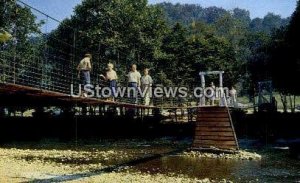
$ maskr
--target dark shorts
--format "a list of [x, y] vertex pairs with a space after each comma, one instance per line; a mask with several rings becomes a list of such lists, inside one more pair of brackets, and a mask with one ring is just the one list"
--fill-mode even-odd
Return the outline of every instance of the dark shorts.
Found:
[[115, 97], [116, 97], [117, 82], [116, 80], [112, 80], [110, 81], [109, 82], [109, 87], [111, 88], [112, 96]]
[[137, 83], [135, 82], [130, 82], [128, 86], [130, 87], [137, 88]]
[[131, 95], [131, 103], [137, 104], [138, 102], [138, 98], [137, 94], [138, 90], [138, 86], [136, 82], [130, 82], [128, 85], [128, 87], [133, 88], [134, 88], [134, 89], [136, 93]]
[[84, 85], [91, 84], [90, 77], [90, 71], [81, 71], [81, 76], [82, 84]]

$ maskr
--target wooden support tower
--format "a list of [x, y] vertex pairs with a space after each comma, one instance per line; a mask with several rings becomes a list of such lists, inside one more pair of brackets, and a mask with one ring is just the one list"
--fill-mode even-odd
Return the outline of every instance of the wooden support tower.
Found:
[[195, 128], [195, 132], [193, 144], [193, 149], [214, 149], [216, 148], [222, 150], [238, 150], [239, 148], [235, 132], [230, 113], [227, 107], [211, 106], [213, 107], [199, 107], [197, 113], [197, 118]]

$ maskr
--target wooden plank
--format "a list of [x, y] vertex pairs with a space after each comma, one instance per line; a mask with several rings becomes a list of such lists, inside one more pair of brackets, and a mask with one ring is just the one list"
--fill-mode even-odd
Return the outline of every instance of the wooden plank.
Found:
[[238, 149], [238, 146], [236, 144], [230, 145], [214, 144], [204, 144], [197, 143], [193, 144], [193, 147], [204, 148], [213, 147], [223, 149]]
[[228, 118], [228, 113], [198, 113], [197, 118], [226, 118], [224, 117]]
[[194, 145], [191, 147], [195, 149], [197, 148], [201, 149], [200, 148], [204, 149], [202, 148], [207, 149], [213, 149], [228, 150], [238, 150], [238, 147], [236, 146], [230, 146], [224, 145], [220, 146], [222, 145], [217, 146], [203, 145]]
[[196, 118], [195, 131], [193, 146], [200, 148], [206, 148], [215, 147], [221, 149], [238, 149], [238, 145], [235, 137], [235, 133], [231, 124], [230, 114], [227, 109], [228, 108], [222, 107], [202, 107], [198, 109], [198, 113]]
[[203, 135], [199, 136], [196, 135], [194, 139], [197, 140], [215, 140], [224, 141], [228, 140], [235, 141], [234, 137], [232, 136], [201, 136]]
[[207, 112], [218, 112], [216, 111], [221, 112], [227, 112], [227, 109], [224, 107], [199, 107], [198, 109], [198, 113]]
[[230, 122], [230, 119], [228, 117], [224, 118], [201, 118], [197, 117], [196, 119], [196, 123], [207, 122]]
[[221, 145], [220, 146], [224, 145], [229, 146], [235, 146], [236, 144], [237, 143], [233, 140], [226, 141], [210, 140], [194, 140], [194, 143], [197, 144], [208, 145], [212, 145], [213, 147], [213, 145], [217, 146]]
[[195, 148], [209, 148], [213, 147], [221, 149], [226, 149], [226, 150], [230, 149], [234, 150], [238, 149], [236, 145], [210, 145], [204, 144], [194, 143], [192, 146]]
[[230, 123], [226, 122], [202, 122], [198, 124], [195, 125], [198, 126], [203, 127], [201, 126], [206, 127], [226, 127], [231, 126]]
[[225, 110], [218, 110], [214, 111], [198, 111], [198, 114], [205, 113], [211, 113], [216, 114], [223, 113], [227, 113], [227, 111]]
[[216, 106], [201, 106], [197, 108], [200, 110], [206, 110], [219, 109], [226, 109], [226, 107]]
[[234, 136], [233, 132], [214, 132], [200, 131], [196, 131], [195, 134], [197, 136], [230, 136], [234, 137]]
[[195, 131], [202, 131], [217, 132], [231, 132], [233, 131], [231, 127], [208, 127], [200, 126], [196, 126], [195, 129]]
[[[198, 144], [199, 147], [208, 146], [221, 147], [225, 147], [223, 146], [228, 147], [228, 146], [231, 147], [237, 147], [236, 143], [234, 142], [236, 141], [227, 141], [226, 144], [223, 142], [206, 142], [208, 143], [201, 142], [197, 142], [196, 140], [195, 144]], [[208, 141], [212, 141], [210, 140], [205, 140]]]

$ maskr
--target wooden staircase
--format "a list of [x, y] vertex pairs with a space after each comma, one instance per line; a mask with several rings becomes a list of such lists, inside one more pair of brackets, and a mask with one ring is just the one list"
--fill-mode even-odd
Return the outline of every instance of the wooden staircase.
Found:
[[197, 113], [197, 118], [195, 128], [195, 132], [193, 144], [193, 149], [209, 149], [232, 150], [238, 150], [239, 148], [237, 140], [230, 113], [227, 107], [220, 107], [215, 106], [211, 107], [199, 107]]

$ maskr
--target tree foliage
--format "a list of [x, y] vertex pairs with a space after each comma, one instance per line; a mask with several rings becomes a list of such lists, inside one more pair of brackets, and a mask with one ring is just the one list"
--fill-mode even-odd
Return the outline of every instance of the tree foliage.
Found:
[[[263, 18], [251, 19], [249, 11], [237, 8], [230, 11], [215, 7], [203, 8], [198, 5], [187, 5], [164, 3], [150, 6], [146, 0], [84, 0], [81, 4], [77, 5], [72, 16], [60, 23], [59, 27], [48, 35], [43, 35], [42, 39], [37, 39], [34, 35], [39, 33], [40, 23], [36, 23], [36, 18], [28, 8], [20, 6], [13, 1], [6, 1], [5, 6], [1, 6], [3, 14], [0, 27], [14, 37], [5, 45], [12, 48], [17, 41], [17, 50], [34, 50], [48, 59], [43, 53], [46, 49], [41, 49], [41, 44], [47, 44], [47, 52], [51, 54], [54, 61], [70, 66], [75, 70], [75, 66], [86, 52], [91, 52], [93, 56], [93, 64], [97, 75], [102, 73], [109, 61], [115, 64], [121, 80], [125, 81], [125, 74], [131, 64], [136, 63], [140, 69], [148, 67], [152, 70], [153, 76], [157, 83], [168, 85], [195, 85], [199, 80], [198, 72], [209, 70], [225, 70], [225, 80], [227, 85], [233, 85], [241, 81], [248, 92], [255, 87], [256, 82], [274, 77], [275, 70], [277, 61], [269, 61], [281, 52], [274, 51], [283, 43], [290, 48], [296, 48], [299, 41], [295, 41], [294, 37], [298, 31], [296, 17], [295, 13], [287, 32], [280, 41], [275, 43], [278, 37], [270, 37], [276, 29], [286, 25], [289, 19], [283, 19], [279, 16], [269, 13]], [[295, 50], [288, 56], [293, 60], [297, 60]], [[30, 51], [26, 51], [27, 55], [32, 55]], [[48, 39], [47, 43], [43, 42], [44, 38]], [[36, 45], [36, 49], [32, 49], [32, 45]], [[292, 67], [298, 62], [293, 62]], [[4, 21], [6, 19], [15, 21]], [[272, 65], [273, 70], [269, 70]]]
[[[41, 34], [40, 29], [42, 22], [35, 21], [37, 17], [33, 14], [29, 8], [17, 4], [15, 0], [9, 0], [5, 1], [1, 1], [0, 9], [1, 13], [0, 20], [0, 31], [4, 37], [6, 41], [0, 42], [2, 57], [6, 59], [3, 60], [11, 61], [4, 64], [10, 65], [13, 60], [15, 63], [19, 63], [18, 67], [15, 72], [16, 72], [16, 76], [20, 75], [25, 72], [29, 72], [29, 69], [24, 67], [24, 63], [32, 64], [37, 59], [34, 57], [35, 53], [40, 54], [39, 46], [38, 42], [33, 42], [33, 40]], [[4, 80], [6, 78], [1, 78]]]
[[[140, 0], [136, 1], [130, 0], [120, 1], [122, 0], [104, 1], [86, 0], [75, 8], [75, 13], [70, 19], [66, 19], [50, 36], [60, 39], [69, 44], [68, 45], [58, 44], [55, 41], [50, 44], [65, 52], [71, 53], [70, 55], [59, 55], [62, 57], [66, 57], [65, 60], [74, 60], [71, 55], [76, 54], [75, 62], [77, 62], [84, 53], [89, 51], [94, 54], [94, 61], [95, 65], [103, 70], [108, 62], [114, 62], [120, 75], [124, 75], [130, 64], [137, 63], [141, 69], [149, 66], [155, 74], [154, 77], [158, 83], [169, 84], [177, 84], [192, 85], [198, 81], [198, 72], [201, 70], [225, 70], [227, 73], [227, 79], [232, 84], [236, 83], [240, 76], [239, 72], [242, 64], [239, 60], [237, 52], [240, 39], [237, 35], [246, 26], [242, 22], [233, 29], [231, 25], [240, 23], [230, 14], [225, 10], [221, 10], [215, 7], [205, 9], [206, 13], [204, 16], [205, 21], [196, 21], [192, 22], [187, 25], [181, 23], [169, 24], [164, 17], [164, 12], [160, 5], [147, 5], [147, 0]], [[247, 20], [248, 11], [240, 11], [236, 9], [234, 15], [239, 17], [245, 13], [244, 21]], [[190, 6], [174, 5], [176, 7], [183, 8], [186, 13], [190, 10]], [[76, 51], [71, 45], [76, 46]], [[222, 25], [224, 30], [219, 29]], [[191, 6], [196, 8], [197, 11], [198, 6]], [[210, 25], [213, 21], [215, 25]]]
[[300, 73], [300, 61], [299, 50], [300, 42], [299, 44], [300, 39], [299, 34], [300, 28], [300, 2], [298, 2], [297, 8], [293, 15], [292, 15], [290, 24], [287, 27], [277, 31], [274, 35], [272, 41], [270, 45], [270, 60], [272, 67], [272, 75], [277, 88], [282, 92], [287, 94], [300, 95], [300, 82], [295, 78], [298, 78]]
[[[153, 6], [148, 6], [146, 0], [108, 0], [104, 1], [86, 0], [75, 8], [74, 16], [64, 21], [50, 36], [61, 39], [70, 45], [60, 45], [60, 49], [71, 53], [76, 54], [76, 61], [82, 57], [85, 52], [92, 52], [94, 56], [94, 64], [98, 67], [103, 70], [108, 62], [113, 62], [116, 66], [117, 70], [123, 74], [128, 70], [129, 65], [135, 63], [142, 67], [154, 67], [157, 59], [162, 38], [165, 32], [165, 23], [163, 19], [161, 10]], [[72, 51], [73, 45], [76, 46], [76, 52]], [[58, 43], [52, 42], [53, 47]], [[74, 36], [76, 37], [74, 41]]]

